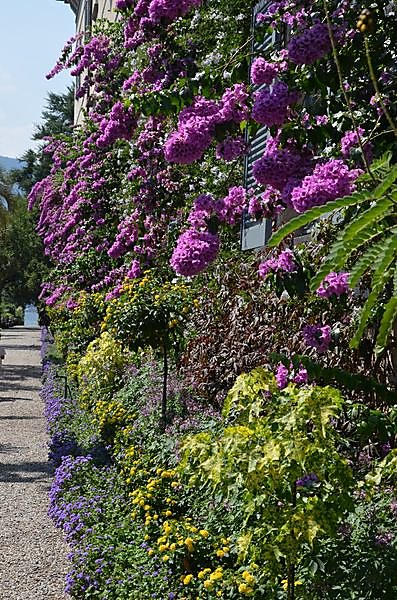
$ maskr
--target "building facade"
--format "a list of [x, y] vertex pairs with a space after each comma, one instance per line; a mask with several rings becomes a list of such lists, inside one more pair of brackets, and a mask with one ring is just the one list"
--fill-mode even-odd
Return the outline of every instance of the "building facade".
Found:
[[[69, 5], [75, 15], [76, 23], [76, 33], [90, 32], [93, 24], [98, 19], [104, 18], [110, 21], [115, 21], [118, 15], [114, 8], [116, 0], [57, 0]], [[83, 114], [82, 110], [87, 101], [87, 98], [83, 98], [75, 101], [75, 123], [78, 123], [82, 120]], [[79, 79], [76, 82], [76, 87], [79, 88]]]

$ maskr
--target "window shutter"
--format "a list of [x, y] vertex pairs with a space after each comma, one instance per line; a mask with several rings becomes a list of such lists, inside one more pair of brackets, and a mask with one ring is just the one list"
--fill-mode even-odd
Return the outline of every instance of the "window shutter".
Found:
[[[249, 250], [265, 246], [271, 234], [271, 221], [267, 219], [258, 221], [250, 217], [247, 211], [244, 212], [242, 221], [241, 230], [241, 250]], [[251, 145], [245, 159], [244, 170], [244, 186], [247, 191], [256, 189], [256, 183], [252, 171], [254, 162], [261, 157], [264, 151], [269, 132], [265, 126], [261, 126], [253, 138], [246, 137], [246, 141]], [[277, 44], [281, 46], [283, 39], [283, 33], [274, 33], [267, 34], [259, 41], [255, 39], [255, 34], [257, 27], [257, 15], [267, 9], [272, 3], [272, 1], [266, 0], [262, 0], [255, 5], [252, 15], [251, 35], [252, 35], [251, 51], [253, 58], [261, 54], [265, 55], [266, 51]], [[253, 86], [250, 80], [251, 89], [256, 90], [260, 90], [264, 86]]]
[[86, 34], [88, 34], [91, 32], [92, 20], [92, 0], [86, 0], [85, 7], [85, 22], [84, 26]]

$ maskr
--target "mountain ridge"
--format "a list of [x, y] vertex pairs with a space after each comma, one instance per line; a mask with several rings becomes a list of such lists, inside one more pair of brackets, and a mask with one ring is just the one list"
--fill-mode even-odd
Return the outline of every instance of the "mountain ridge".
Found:
[[0, 167], [7, 171], [18, 169], [22, 168], [23, 164], [23, 162], [18, 159], [6, 156], [0, 156]]

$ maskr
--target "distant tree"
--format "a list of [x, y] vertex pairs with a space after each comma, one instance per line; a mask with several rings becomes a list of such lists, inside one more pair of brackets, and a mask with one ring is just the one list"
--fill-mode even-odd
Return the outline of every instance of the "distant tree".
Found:
[[[49, 138], [68, 133], [72, 130], [74, 110], [74, 90], [72, 86], [63, 93], [59, 94], [52, 92], [48, 94], [45, 107], [42, 112], [42, 122], [36, 126], [32, 139], [39, 142], [38, 147], [26, 151], [20, 159], [24, 163], [21, 169], [8, 172], [0, 168], [0, 297], [18, 305], [24, 305], [31, 302], [37, 303], [41, 282], [48, 268], [48, 262], [45, 258], [41, 241], [35, 230], [36, 212], [30, 213], [27, 208], [26, 197], [34, 184], [49, 174], [51, 166], [51, 161], [44, 149]], [[15, 192], [15, 183], [24, 195], [20, 195]]]
[[13, 178], [10, 173], [6, 171], [0, 166], [0, 228], [5, 227], [8, 221], [9, 216], [13, 206], [14, 200], [13, 185]]
[[23, 192], [28, 195], [33, 185], [48, 175], [51, 167], [51, 160], [44, 150], [48, 138], [55, 137], [71, 132], [73, 126], [74, 114], [74, 87], [70, 85], [64, 93], [58, 94], [50, 91], [46, 99], [46, 105], [42, 112], [42, 123], [36, 125], [32, 140], [41, 142], [36, 149], [29, 149], [19, 158], [25, 164], [21, 169], [13, 171], [13, 178]]
[[17, 196], [14, 200], [13, 210], [9, 214], [6, 227], [2, 230], [0, 244], [0, 286], [3, 290], [3, 296], [14, 304], [21, 305], [36, 301], [40, 290], [40, 284], [47, 269], [41, 240], [35, 231], [35, 220], [33, 215], [28, 211], [25, 197]]

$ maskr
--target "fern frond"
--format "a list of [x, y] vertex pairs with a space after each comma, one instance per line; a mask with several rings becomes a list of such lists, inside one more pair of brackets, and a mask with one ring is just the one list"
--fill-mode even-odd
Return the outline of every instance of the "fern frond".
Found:
[[390, 162], [392, 158], [392, 151], [388, 151], [383, 154], [383, 155], [376, 159], [371, 163], [371, 169], [372, 173], [376, 173], [380, 171], [383, 172], [387, 172], [390, 168]]
[[349, 196], [346, 196], [311, 209], [289, 221], [273, 234], [269, 241], [268, 246], [273, 247], [277, 246], [287, 235], [326, 214], [341, 209], [363, 203], [371, 199], [372, 195], [369, 191], [365, 190], [359, 192], [355, 192]]
[[315, 291], [326, 275], [327, 275], [332, 271], [337, 271], [342, 269], [353, 252], [366, 243], [377, 236], [381, 231], [377, 225], [374, 225], [359, 232], [354, 240], [349, 240], [345, 242], [343, 238], [344, 230], [340, 233], [331, 248], [328, 255], [317, 273], [312, 279], [310, 283], [310, 287], [312, 291]]
[[373, 198], [377, 199], [381, 198], [390, 188], [394, 183], [397, 178], [397, 165], [394, 165], [390, 170], [390, 171], [387, 175], [382, 181], [375, 189], [373, 192]]
[[[371, 268], [373, 269], [377, 259], [380, 253], [384, 248], [386, 241], [387, 241], [384, 236], [385, 233], [393, 235], [397, 233], [397, 228], [388, 229], [382, 231], [383, 237], [367, 249], [351, 268], [350, 271], [349, 283], [351, 288], [355, 287], [365, 272]], [[371, 238], [374, 239], [378, 234]], [[371, 239], [367, 241], [371, 242]]]
[[326, 275], [332, 270], [338, 270], [344, 265], [351, 254], [357, 250], [380, 230], [378, 224], [381, 219], [384, 218], [391, 209], [393, 205], [392, 201], [386, 198], [382, 199], [358, 216], [340, 232], [331, 248], [328, 256], [320, 270], [312, 280], [310, 286], [312, 290], [316, 289]]
[[[392, 330], [394, 324], [397, 318], [397, 296], [394, 295], [388, 302], [385, 307], [376, 341], [375, 352], [376, 355], [380, 355], [384, 352], [387, 341]], [[397, 273], [397, 267], [396, 270]]]
[[372, 280], [372, 290], [367, 299], [362, 309], [358, 326], [354, 336], [350, 343], [351, 348], [357, 348], [360, 342], [363, 333], [371, 314], [371, 312], [385, 284], [390, 277], [389, 270], [391, 264], [396, 259], [397, 251], [397, 237], [393, 237], [388, 239], [385, 245], [384, 251], [380, 254], [374, 266], [375, 271]]

